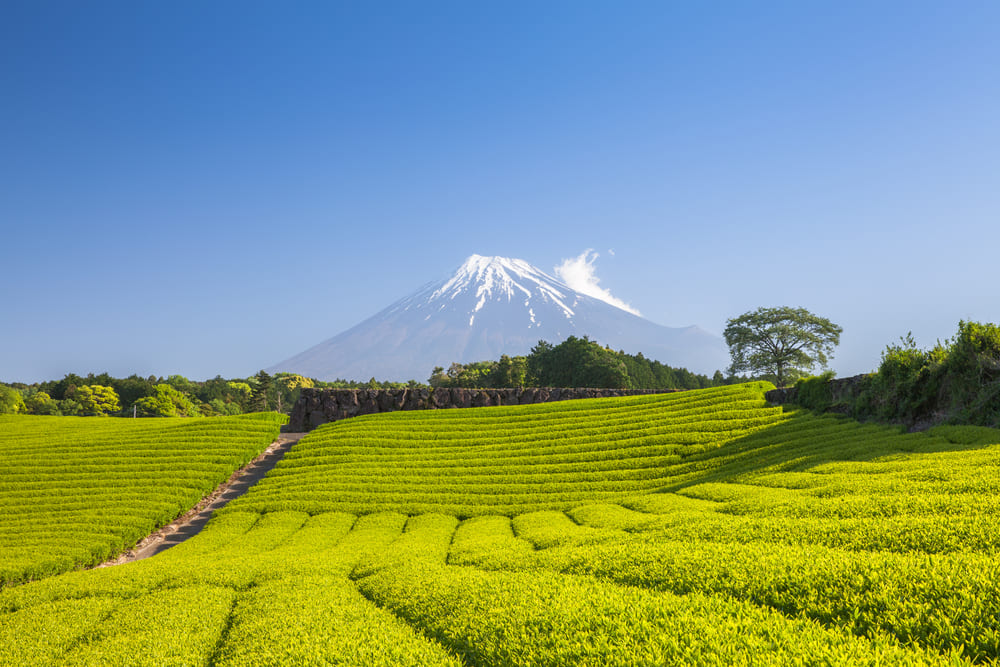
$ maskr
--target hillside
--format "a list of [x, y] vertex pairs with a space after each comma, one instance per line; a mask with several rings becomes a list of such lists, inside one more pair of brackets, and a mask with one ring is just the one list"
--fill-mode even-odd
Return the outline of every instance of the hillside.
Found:
[[769, 664], [958, 664], [991, 662], [1000, 656], [1000, 566], [995, 557], [1000, 538], [994, 518], [1000, 505], [1000, 431], [971, 427], [941, 427], [915, 435], [835, 417], [769, 407], [762, 397], [769, 385], [758, 383], [675, 394], [512, 407], [373, 415], [326, 425], [303, 439], [260, 485], [220, 513], [200, 535], [151, 559], [100, 571], [70, 573], [0, 591], [0, 664], [160, 664], [552, 665]]
[[230, 509], [263, 512], [279, 510], [363, 512], [396, 511], [412, 514], [441, 512], [463, 517], [485, 514], [513, 514], [542, 509], [565, 509], [598, 499], [612, 501], [662, 488], [684, 470], [684, 459], [694, 452], [717, 446], [782, 420], [782, 409], [765, 406], [758, 384], [673, 394], [601, 399], [471, 410], [437, 410], [364, 416], [321, 427], [290, 451], [263, 484], [253, 489]]
[[186, 511], [274, 440], [284, 416], [271, 413], [195, 420], [119, 420], [92, 418], [0, 415], [0, 585], [97, 564], [135, 545], [137, 541]]

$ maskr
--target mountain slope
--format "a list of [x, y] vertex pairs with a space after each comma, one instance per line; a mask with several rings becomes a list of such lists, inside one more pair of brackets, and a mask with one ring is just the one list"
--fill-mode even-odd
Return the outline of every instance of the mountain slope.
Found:
[[666, 328], [593, 297], [580, 294], [562, 282], [519, 259], [473, 255], [448, 279], [427, 285], [352, 328], [268, 369], [272, 372], [286, 371], [326, 380], [340, 379], [426, 380], [435, 366], [447, 367], [452, 363], [496, 359], [501, 355], [527, 354], [540, 339], [557, 343], [572, 335], [585, 336], [606, 345], [700, 373], [711, 373], [728, 365], [724, 341], [696, 327]]

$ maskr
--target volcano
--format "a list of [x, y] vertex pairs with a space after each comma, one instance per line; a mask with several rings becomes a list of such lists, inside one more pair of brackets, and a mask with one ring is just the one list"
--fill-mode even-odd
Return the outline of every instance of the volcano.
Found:
[[301, 353], [267, 369], [268, 373], [291, 372], [322, 380], [427, 380], [436, 366], [447, 368], [454, 362], [466, 363], [526, 354], [542, 339], [556, 345], [570, 336], [587, 337], [603, 345], [699, 373], [711, 374], [728, 366], [728, 352], [723, 340], [695, 326], [679, 328], [665, 327], [599, 299], [579, 293], [556, 278], [519, 259], [471, 255], [449, 278], [428, 284], [353, 327]]

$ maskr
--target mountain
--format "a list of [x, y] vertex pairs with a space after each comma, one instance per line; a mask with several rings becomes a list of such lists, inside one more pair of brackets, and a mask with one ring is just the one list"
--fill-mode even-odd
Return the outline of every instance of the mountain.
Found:
[[323, 380], [343, 379], [364, 380], [372, 377], [391, 381], [427, 380], [435, 366], [449, 367], [452, 362], [465, 363], [525, 354], [541, 339], [556, 344], [570, 336], [587, 337], [599, 343], [699, 373], [711, 374], [728, 366], [728, 351], [722, 339], [694, 326], [675, 328], [661, 326], [603, 301], [575, 291], [561, 281], [520, 259], [472, 255], [447, 279], [427, 285], [352, 328], [270, 368], [268, 372], [292, 372]]

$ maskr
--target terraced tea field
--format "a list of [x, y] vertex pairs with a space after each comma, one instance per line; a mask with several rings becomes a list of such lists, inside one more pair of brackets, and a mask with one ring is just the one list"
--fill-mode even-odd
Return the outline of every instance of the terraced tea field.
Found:
[[134, 545], [140, 539], [184, 512], [273, 442], [284, 419], [275, 413], [213, 419], [143, 420], [0, 415], [0, 586], [99, 563]]
[[324, 426], [300, 441], [262, 483], [218, 514], [202, 534], [149, 560], [104, 569], [68, 573], [0, 590], [0, 664], [391, 665], [988, 664], [1000, 655], [1000, 567], [997, 563], [1000, 431], [945, 426], [918, 434], [766, 406], [763, 383], [677, 394], [497, 408], [374, 415]]

